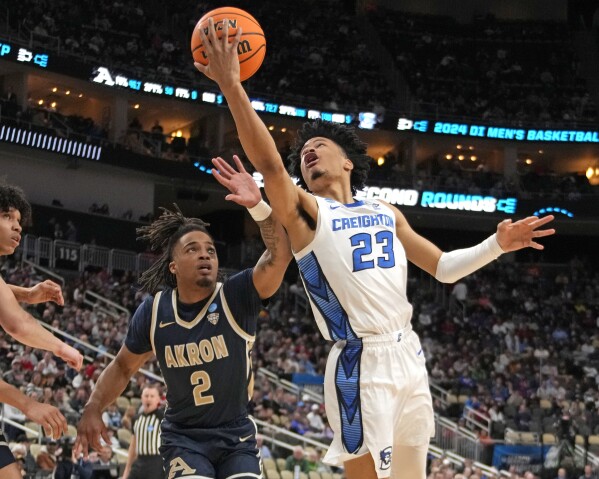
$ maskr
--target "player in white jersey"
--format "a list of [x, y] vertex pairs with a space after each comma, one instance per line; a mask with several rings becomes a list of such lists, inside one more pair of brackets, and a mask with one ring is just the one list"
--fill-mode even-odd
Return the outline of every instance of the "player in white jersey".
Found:
[[[291, 157], [293, 173], [299, 177], [299, 187], [291, 180], [270, 134], [254, 110], [240, 82], [237, 51], [241, 30], [229, 44], [227, 21], [220, 40], [216, 37], [213, 21], [207, 33], [201, 32], [209, 63], [205, 66], [196, 64], [196, 68], [218, 83], [233, 115], [244, 151], [264, 179], [265, 188], [274, 213], [287, 231], [319, 327], [326, 338], [337, 341], [329, 356], [325, 378], [325, 404], [335, 437], [324, 461], [344, 466], [347, 479], [393, 478], [402, 479], [424, 479], [428, 444], [433, 428], [433, 414], [425, 364], [418, 338], [410, 329], [411, 308], [406, 298], [406, 265], [409, 260], [441, 281], [453, 282], [490, 262], [502, 253], [528, 247], [542, 249], [535, 239], [555, 233], [551, 229], [537, 230], [554, 218], [531, 217], [512, 223], [509, 219], [500, 223], [495, 234], [476, 247], [445, 253], [412, 230], [401, 211], [381, 201], [356, 202], [352, 196], [364, 186], [371, 160], [366, 154], [366, 145], [359, 140], [354, 131], [344, 126], [320, 121], [306, 124], [299, 133]], [[217, 169], [226, 168], [222, 160], [213, 160]]]

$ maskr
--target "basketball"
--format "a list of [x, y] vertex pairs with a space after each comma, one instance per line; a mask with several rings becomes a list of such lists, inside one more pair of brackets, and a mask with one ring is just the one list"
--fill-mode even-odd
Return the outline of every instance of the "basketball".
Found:
[[222, 7], [210, 11], [200, 18], [193, 31], [191, 39], [191, 49], [194, 61], [204, 65], [209, 64], [200, 35], [200, 29], [203, 28], [207, 35], [208, 21], [212, 16], [217, 33], [217, 37], [222, 38], [223, 20], [227, 19], [229, 26], [229, 41], [236, 36], [237, 28], [242, 27], [242, 34], [238, 48], [238, 54], [240, 65], [240, 80], [244, 81], [254, 75], [261, 65], [264, 59], [266, 50], [266, 43], [263, 30], [255, 18], [245, 11], [234, 7]]

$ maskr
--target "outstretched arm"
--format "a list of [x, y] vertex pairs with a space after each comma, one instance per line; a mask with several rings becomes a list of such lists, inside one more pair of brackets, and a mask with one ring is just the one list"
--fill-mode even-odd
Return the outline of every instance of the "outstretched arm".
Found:
[[528, 247], [540, 250], [544, 249], [543, 245], [539, 244], [536, 239], [555, 234], [555, 229], [539, 229], [553, 220], [553, 216], [549, 215], [542, 218], [533, 216], [514, 222], [510, 219], [502, 221], [497, 228], [497, 232], [478, 245], [470, 248], [455, 250], [441, 255], [436, 268], [435, 276], [440, 282], [452, 283], [463, 277], [468, 275], [489, 263], [504, 253], [515, 251]]
[[31, 304], [35, 304], [52, 301], [60, 306], [64, 306], [64, 300], [61, 288], [58, 284], [50, 280], [46, 280], [28, 288], [12, 285], [8, 285], [18, 302]]
[[501, 222], [497, 228], [497, 232], [479, 244], [473, 247], [444, 252], [431, 242], [414, 231], [411, 227], [402, 213], [396, 208], [389, 205], [395, 213], [397, 235], [405, 249], [407, 257], [410, 261], [433, 276], [438, 280], [445, 283], [452, 283], [474, 272], [499, 257], [501, 254], [529, 247], [536, 249], [544, 249], [535, 239], [555, 234], [555, 229], [539, 229], [554, 219], [552, 215], [541, 218], [530, 217], [514, 222], [508, 219]]
[[233, 158], [237, 169], [236, 170], [221, 158], [215, 158], [213, 162], [217, 169], [213, 169], [213, 174], [217, 181], [227, 188], [231, 193], [224, 198], [246, 207], [250, 212], [259, 226], [262, 238], [267, 248], [258, 261], [253, 271], [253, 279], [254, 285], [261, 299], [270, 298], [279, 288], [286, 270], [292, 257], [290, 244], [286, 233], [280, 223], [274, 219], [273, 215], [269, 213], [269, 209], [262, 199], [260, 192], [252, 176], [247, 173], [236, 154]]
[[86, 405], [78, 426], [77, 438], [73, 448], [77, 453], [82, 452], [86, 457], [90, 447], [96, 450], [101, 450], [100, 436], [105, 442], [110, 443], [110, 439], [105, 425], [102, 420], [102, 413], [107, 406], [116, 400], [119, 395], [123, 392], [131, 377], [152, 355], [152, 351], [139, 355], [131, 352], [124, 344], [117, 355], [102, 372]]
[[48, 404], [39, 403], [30, 397], [25, 395], [18, 389], [0, 379], [0, 402], [8, 404], [22, 411], [25, 416], [32, 421], [42, 426], [46, 435], [58, 440], [61, 435], [67, 431], [68, 425], [66, 420], [62, 413], [55, 407]]
[[[296, 217], [299, 202], [306, 209], [305, 201], [309, 201], [310, 196], [296, 186], [287, 173], [274, 141], [266, 127], [252, 107], [249, 99], [240, 82], [237, 48], [241, 34], [240, 27], [233, 41], [228, 44], [228, 22], [224, 22], [222, 38], [218, 39], [215, 32], [213, 20], [209, 18], [208, 36], [201, 29], [201, 36], [209, 62], [206, 66], [196, 63], [196, 68], [218, 84], [226, 99], [234, 119], [242, 146], [250, 161], [264, 177], [266, 194], [276, 215], [288, 230], [294, 226], [289, 222]], [[313, 205], [313, 218], [316, 213], [316, 204], [314, 200]]]
[[23, 344], [39, 349], [47, 350], [66, 361], [69, 366], [77, 370], [81, 369], [83, 359], [80, 353], [75, 349], [64, 343], [41, 325], [35, 318], [21, 308], [9, 286], [0, 278], [0, 324], [6, 331], [10, 335], [15, 339]]

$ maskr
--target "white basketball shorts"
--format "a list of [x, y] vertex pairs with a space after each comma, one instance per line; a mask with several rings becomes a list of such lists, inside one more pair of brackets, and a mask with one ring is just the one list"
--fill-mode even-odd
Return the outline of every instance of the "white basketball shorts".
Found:
[[342, 467], [344, 462], [367, 453], [372, 455], [379, 479], [390, 477], [393, 446], [417, 446], [428, 444], [435, 431], [432, 405], [424, 354], [417, 334], [408, 327], [403, 330], [387, 334], [346, 341], [338, 341], [332, 348], [328, 358], [325, 376], [325, 403], [328, 419], [334, 433], [334, 439], [324, 459], [326, 463]]

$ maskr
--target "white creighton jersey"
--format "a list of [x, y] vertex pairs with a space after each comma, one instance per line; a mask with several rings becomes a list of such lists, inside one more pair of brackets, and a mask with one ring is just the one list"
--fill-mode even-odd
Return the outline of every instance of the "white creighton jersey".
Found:
[[315, 237], [311, 243], [295, 255], [316, 321], [324, 337], [330, 340], [349, 340], [401, 330], [410, 323], [412, 308], [406, 297], [407, 271], [407, 261], [405, 251], [396, 234], [394, 213], [389, 207], [375, 200], [360, 201], [346, 205], [330, 199], [316, 197], [319, 209]]

